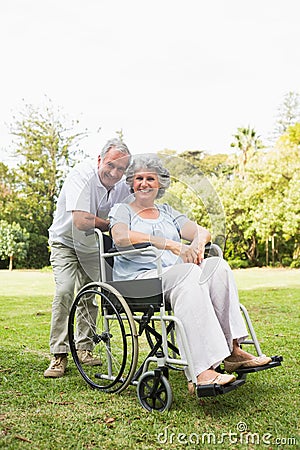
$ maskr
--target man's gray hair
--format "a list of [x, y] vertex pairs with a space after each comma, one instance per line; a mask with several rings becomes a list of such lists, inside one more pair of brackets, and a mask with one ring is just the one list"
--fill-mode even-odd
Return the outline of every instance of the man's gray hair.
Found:
[[157, 198], [161, 198], [164, 194], [166, 189], [170, 186], [170, 174], [167, 168], [164, 167], [162, 162], [156, 155], [150, 154], [145, 154], [141, 155], [135, 155], [130, 165], [127, 170], [126, 175], [126, 181], [130, 188], [133, 193], [133, 179], [136, 172], [144, 170], [154, 172], [158, 175], [159, 186], [160, 185], [158, 193]]
[[125, 155], [127, 155], [131, 156], [131, 154], [126, 144], [122, 141], [116, 138], [114, 138], [109, 140], [108, 140], [104, 147], [103, 148], [100, 152], [99, 157], [100, 155], [101, 159], [104, 159], [105, 156], [111, 148], [114, 148]]

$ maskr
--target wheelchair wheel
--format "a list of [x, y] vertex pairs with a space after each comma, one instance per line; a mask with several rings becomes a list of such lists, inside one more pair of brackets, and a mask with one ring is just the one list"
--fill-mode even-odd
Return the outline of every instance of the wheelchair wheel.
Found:
[[[108, 284], [99, 282], [86, 285], [77, 295], [71, 309], [69, 319], [69, 335], [70, 347], [73, 359], [80, 373], [86, 382], [93, 388], [99, 389], [109, 393], [121, 392], [129, 385], [136, 369], [138, 354], [138, 347], [136, 327], [130, 310], [125, 300], [119, 292]], [[84, 363], [76, 352], [83, 349], [92, 351], [93, 359]]]
[[143, 408], [149, 411], [155, 410], [161, 412], [169, 410], [171, 406], [173, 399], [172, 391], [168, 380], [159, 370], [155, 371], [145, 372], [141, 377], [138, 383], [137, 388], [137, 393], [139, 401]]

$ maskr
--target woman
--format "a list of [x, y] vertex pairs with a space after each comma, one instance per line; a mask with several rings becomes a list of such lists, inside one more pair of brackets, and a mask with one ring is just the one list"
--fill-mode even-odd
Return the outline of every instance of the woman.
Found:
[[[227, 263], [221, 258], [211, 257], [204, 260], [204, 246], [212, 239], [209, 232], [166, 204], [162, 205], [155, 204], [155, 199], [161, 197], [170, 183], [170, 174], [159, 159], [150, 155], [142, 155], [134, 158], [127, 172], [127, 181], [134, 195], [134, 200], [128, 204], [118, 204], [113, 207], [109, 215], [112, 237], [117, 247], [124, 247], [139, 243], [148, 242], [160, 250], [163, 269], [162, 283], [165, 297], [170, 303], [175, 315], [182, 321], [188, 340], [197, 384], [202, 385], [218, 383], [224, 385], [234, 381], [236, 377], [231, 373], [239, 368], [262, 366], [272, 359], [265, 356], [256, 357], [242, 350], [239, 345], [247, 336], [247, 330], [240, 311], [237, 290], [231, 271]], [[156, 263], [153, 257], [140, 255], [130, 259], [124, 256], [115, 257], [114, 280], [149, 278], [156, 277]], [[227, 374], [220, 374], [215, 370], [223, 360]], [[177, 337], [179, 349], [183, 357], [183, 349], [178, 335]], [[190, 245], [182, 244], [181, 239], [189, 241]]]

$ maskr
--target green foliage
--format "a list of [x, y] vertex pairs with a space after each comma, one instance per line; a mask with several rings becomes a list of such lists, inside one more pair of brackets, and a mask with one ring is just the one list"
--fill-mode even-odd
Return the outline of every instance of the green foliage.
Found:
[[162, 152], [158, 152], [158, 156], [162, 159], [169, 170], [172, 177], [176, 180], [201, 174], [205, 176], [219, 177], [219, 176], [232, 174], [234, 170], [235, 164], [231, 157], [225, 154], [218, 154], [212, 155], [208, 154], [203, 151], [195, 150], [186, 151], [182, 153], [178, 154], [173, 150], [165, 150]]
[[8, 166], [1, 162], [0, 163], [0, 219], [10, 221], [11, 216], [14, 212], [14, 201], [17, 196], [15, 186], [15, 181], [16, 175], [14, 170], [9, 168]]
[[294, 259], [291, 264], [290, 267], [294, 269], [299, 269], [300, 267], [300, 258], [296, 259]]
[[280, 140], [283, 144], [284, 145], [288, 145], [290, 144], [298, 146], [300, 145], [300, 123], [298, 122], [299, 123], [295, 123], [295, 125], [288, 127], [287, 132], [283, 135], [281, 136]]
[[199, 166], [203, 173], [207, 176], [216, 176], [218, 177], [223, 175], [228, 176], [234, 172], [235, 165], [232, 159], [229, 155], [223, 154], [215, 154], [213, 155], [205, 154], [201, 161]]
[[29, 251], [28, 255], [27, 266], [37, 268], [49, 264], [49, 254], [47, 249], [48, 229], [52, 222], [56, 200], [66, 174], [83, 153], [77, 148], [80, 140], [84, 137], [85, 133], [73, 131], [76, 125], [73, 121], [68, 125], [63, 124], [65, 118], [61, 116], [60, 111], [55, 111], [50, 101], [45, 109], [41, 110], [26, 104], [24, 109], [11, 127], [11, 132], [15, 139], [15, 155], [17, 159], [17, 168], [9, 170], [3, 163], [0, 167], [0, 205], [4, 207], [0, 211], [0, 218], [9, 222], [17, 222], [30, 233]]
[[7, 221], [1, 220], [0, 223], [0, 259], [9, 259], [9, 269], [12, 270], [13, 268], [13, 260], [20, 262], [24, 261], [24, 260], [27, 255], [28, 247], [29, 233], [18, 224], [14, 222], [10, 225]]
[[249, 267], [249, 262], [248, 260], [238, 259], [233, 259], [235, 260], [228, 261], [231, 268], [234, 269], [245, 269]]
[[[266, 149], [254, 129], [249, 126], [238, 128], [232, 145], [237, 149], [237, 155], [208, 155], [202, 150], [188, 150], [179, 154], [174, 150], [166, 150], [158, 153], [170, 171], [172, 179], [171, 187], [162, 199], [212, 231], [213, 239], [224, 248], [226, 257], [234, 266], [280, 264], [298, 268], [300, 257], [300, 216], [299, 203], [300, 167], [300, 124], [294, 121], [300, 117], [298, 94], [290, 93], [286, 97], [284, 107], [281, 111], [281, 131], [273, 148]], [[30, 234], [26, 266], [38, 268], [50, 264], [47, 245], [48, 229], [52, 222], [57, 197], [68, 170], [81, 155], [77, 145], [85, 133], [75, 133], [76, 122], [65, 126], [65, 119], [49, 105], [44, 111], [27, 104], [11, 128], [15, 141], [15, 152], [17, 159], [17, 167], [11, 168], [0, 162], [0, 220], [17, 223]], [[123, 129], [115, 132], [123, 139]]]
[[[277, 261], [282, 262], [281, 257], [296, 257], [296, 251], [299, 247], [300, 233], [299, 191], [300, 171], [300, 151], [298, 145], [291, 145], [287, 135], [274, 149], [257, 153], [248, 164], [245, 173], [248, 181], [236, 178], [217, 180], [213, 184], [219, 194], [225, 209], [227, 228], [227, 239], [235, 245], [234, 257], [244, 252], [251, 263], [257, 265], [269, 263], [266, 259], [261, 259], [261, 252], [265, 252], [270, 243], [276, 246], [271, 251], [275, 252]], [[294, 132], [293, 127], [289, 131]]]
[[300, 95], [296, 92], [291, 91], [286, 94], [285, 95], [282, 103], [279, 107], [277, 117], [274, 128], [273, 137], [275, 141], [279, 139], [282, 135], [287, 133], [289, 127], [294, 126], [297, 122], [300, 123]]
[[230, 146], [237, 148], [240, 153], [239, 158], [239, 176], [242, 180], [246, 179], [246, 172], [247, 166], [249, 162], [254, 156], [259, 149], [263, 148], [262, 142], [254, 129], [249, 126], [247, 128], [243, 127], [238, 128], [237, 132], [234, 136], [234, 141]]
[[166, 202], [170, 204], [176, 209], [184, 213], [192, 220], [211, 230], [214, 242], [218, 242], [221, 247], [223, 247], [225, 234], [225, 219], [223, 207], [218, 195], [209, 180], [202, 175], [195, 175], [187, 180], [185, 177], [181, 177], [181, 181], [174, 181], [165, 196], [161, 200], [161, 202]]
[[[73, 122], [67, 127], [63, 122], [59, 111], [55, 112], [50, 102], [45, 111], [41, 111], [31, 105], [25, 105], [25, 110], [20, 113], [20, 116], [11, 127], [11, 132], [16, 138], [16, 148], [15, 152], [17, 157], [20, 162], [18, 163], [19, 183], [21, 187], [25, 188], [27, 196], [36, 194], [41, 197], [45, 196], [50, 202], [55, 199], [62, 184], [62, 179], [65, 175], [68, 168], [73, 166], [78, 159], [83, 154], [79, 149], [70, 151], [70, 147], [78, 144], [79, 140], [86, 134], [82, 133], [72, 133], [75, 123]], [[48, 204], [45, 209], [49, 208]]]
[[120, 141], [124, 142], [124, 134], [122, 128], [121, 129], [116, 131], [117, 136]]
[[[295, 124], [280, 138], [274, 148], [266, 150], [257, 136], [255, 130], [249, 128], [239, 128], [236, 137], [238, 146], [244, 159], [240, 159], [238, 177], [235, 173], [235, 163], [232, 157], [219, 161], [218, 157], [210, 159], [201, 151], [188, 151], [179, 155], [170, 150], [160, 154], [173, 176], [173, 182], [168, 192], [162, 201], [168, 201], [175, 208], [186, 213], [190, 218], [213, 231], [213, 239], [223, 235], [226, 241], [225, 256], [235, 267], [258, 266], [272, 264], [287, 265], [289, 260], [294, 267], [300, 256], [300, 221], [299, 198], [300, 170], [300, 124]], [[219, 164], [205, 165], [205, 160]]]

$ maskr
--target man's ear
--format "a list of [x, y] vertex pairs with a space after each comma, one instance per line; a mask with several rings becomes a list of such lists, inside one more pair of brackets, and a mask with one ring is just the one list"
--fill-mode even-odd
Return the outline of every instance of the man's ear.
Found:
[[98, 169], [101, 163], [101, 157], [102, 156], [98, 155], [97, 161]]

